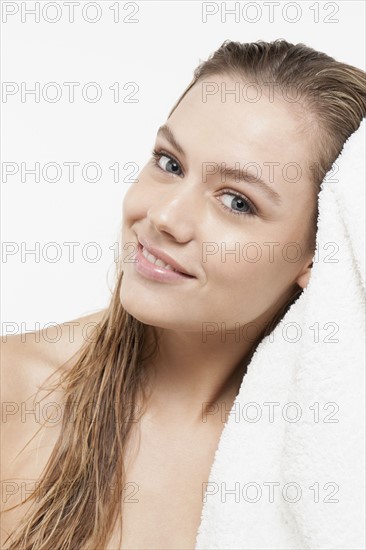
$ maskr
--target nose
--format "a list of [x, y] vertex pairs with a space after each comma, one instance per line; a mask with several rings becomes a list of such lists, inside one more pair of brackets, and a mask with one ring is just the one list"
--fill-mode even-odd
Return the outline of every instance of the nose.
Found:
[[170, 234], [176, 241], [184, 243], [189, 241], [193, 238], [195, 225], [194, 219], [197, 214], [197, 201], [194, 195], [193, 188], [187, 182], [181, 183], [171, 184], [168, 189], [154, 198], [152, 203], [147, 212], [147, 218], [157, 231]]

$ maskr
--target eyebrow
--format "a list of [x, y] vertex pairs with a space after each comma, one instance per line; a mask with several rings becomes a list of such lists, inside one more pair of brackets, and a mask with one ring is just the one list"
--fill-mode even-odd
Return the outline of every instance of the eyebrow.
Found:
[[185, 158], [185, 153], [183, 149], [179, 143], [177, 141], [172, 131], [168, 125], [164, 124], [164, 125], [160, 126], [157, 132], [157, 135], [161, 134], [162, 135], [167, 139], [181, 155]]
[[[225, 163], [219, 164], [218, 172], [225, 181], [227, 178], [236, 182], [240, 181], [244, 181], [257, 187], [272, 201], [277, 205], [282, 205], [282, 200], [280, 195], [260, 177], [247, 169], [244, 171], [239, 168], [229, 167], [225, 165], [225, 167], [221, 166]], [[160, 126], [157, 132], [157, 135], [161, 135], [165, 137], [182, 156], [186, 158], [184, 150], [175, 137], [170, 127], [166, 123], [165, 125]]]

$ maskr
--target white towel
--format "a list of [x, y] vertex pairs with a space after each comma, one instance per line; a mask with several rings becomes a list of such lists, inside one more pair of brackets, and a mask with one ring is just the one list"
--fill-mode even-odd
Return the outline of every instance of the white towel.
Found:
[[227, 422], [224, 427], [209, 476], [195, 550], [252, 550], [287, 549], [362, 550], [365, 546], [365, 290], [365, 118], [359, 128], [350, 137], [322, 183], [319, 195], [319, 208], [316, 250], [309, 284], [272, 333], [261, 341], [252, 358]]

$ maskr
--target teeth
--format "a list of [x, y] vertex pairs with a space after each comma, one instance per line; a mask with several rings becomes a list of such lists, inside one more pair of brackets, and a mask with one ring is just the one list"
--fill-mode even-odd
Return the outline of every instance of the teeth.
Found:
[[152, 255], [153, 254], [148, 253], [144, 247], [142, 247], [142, 253], [145, 258], [150, 262], [158, 266], [164, 267], [164, 268], [169, 270], [176, 271], [173, 267]]

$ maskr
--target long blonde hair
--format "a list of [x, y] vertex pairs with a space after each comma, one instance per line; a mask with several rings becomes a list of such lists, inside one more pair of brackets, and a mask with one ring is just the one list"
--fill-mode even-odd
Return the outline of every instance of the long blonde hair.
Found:
[[[61, 432], [35, 490], [26, 500], [33, 499], [34, 504], [17, 528], [5, 541], [9, 550], [24, 550], [105, 548], [117, 519], [122, 523], [122, 497], [125, 477], [124, 466], [125, 449], [132, 425], [136, 420], [136, 412], [133, 406], [139, 394], [144, 395], [144, 364], [156, 351], [156, 342], [147, 348], [147, 325], [134, 318], [122, 307], [119, 296], [123, 276], [122, 261], [117, 265], [114, 291], [93, 339], [84, 342], [77, 359], [71, 367], [61, 372], [52, 388], [63, 387], [65, 405]], [[170, 112], [169, 117], [184, 96], [197, 81], [217, 75], [236, 75], [259, 83], [274, 82], [283, 90], [296, 85], [302, 92], [303, 106], [317, 130], [314, 134], [314, 160], [320, 168], [314, 174], [314, 184], [317, 188], [342, 149], [346, 140], [359, 126], [366, 113], [366, 73], [360, 69], [338, 61], [303, 44], [291, 44], [281, 39], [272, 42], [239, 43], [227, 40], [205, 61], [201, 62], [194, 72], [194, 77]], [[277, 313], [271, 325], [271, 331], [303, 290], [298, 287], [289, 303]], [[313, 247], [316, 233], [317, 210], [313, 211], [310, 223], [309, 241]], [[96, 404], [90, 417], [90, 402]]]

